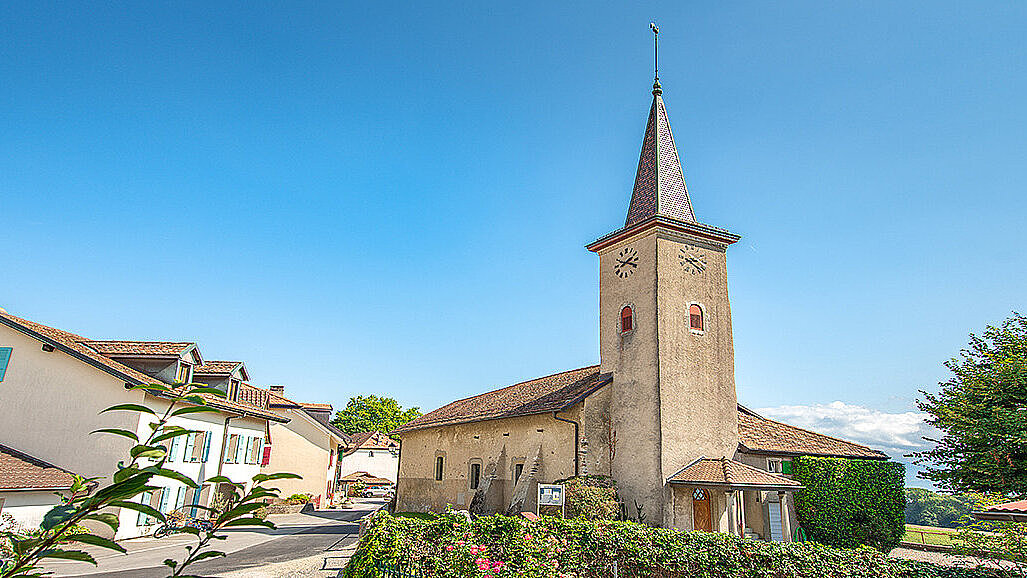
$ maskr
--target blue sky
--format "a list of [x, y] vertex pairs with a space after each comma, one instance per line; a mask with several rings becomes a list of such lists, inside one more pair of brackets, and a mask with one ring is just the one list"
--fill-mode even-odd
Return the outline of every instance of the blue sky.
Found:
[[1024, 217], [1027, 149], [1025, 3], [886, 2], [684, 3], [449, 3], [383, 7], [374, 3], [106, 5], [29, 2], [6, 6], [0, 21], [0, 215], [0, 306], [26, 317], [97, 338], [197, 340], [207, 358], [244, 359], [258, 384], [284, 383], [292, 397], [341, 405], [353, 394], [384, 393], [425, 409], [497, 386], [598, 361], [596, 259], [582, 246], [623, 224], [650, 99], [652, 18], [661, 25], [661, 81], [699, 220], [743, 234], [729, 254], [739, 399], [751, 406], [898, 449], [911, 431], [890, 431], [898, 416], [908, 416], [918, 388], [932, 388], [969, 334], [1021, 307], [1027, 287]]

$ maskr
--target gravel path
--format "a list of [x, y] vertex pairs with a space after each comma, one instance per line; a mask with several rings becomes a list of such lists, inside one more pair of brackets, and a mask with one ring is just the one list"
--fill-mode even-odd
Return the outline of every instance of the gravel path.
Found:
[[891, 551], [889, 555], [893, 557], [936, 564], [951, 567], [976, 567], [981, 566], [994, 568], [997, 564], [1006, 565], [1010, 563], [997, 561], [982, 561], [976, 558], [966, 556], [962, 556], [939, 552], [924, 551], [906, 548], [896, 548]]

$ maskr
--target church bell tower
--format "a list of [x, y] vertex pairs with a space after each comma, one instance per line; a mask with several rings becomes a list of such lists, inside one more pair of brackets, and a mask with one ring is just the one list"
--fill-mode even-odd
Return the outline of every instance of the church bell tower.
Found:
[[587, 246], [599, 256], [601, 372], [613, 372], [610, 408], [611, 474], [630, 513], [638, 502], [649, 521], [664, 524], [673, 516], [668, 478], [697, 458], [733, 458], [738, 444], [733, 342], [725, 250], [741, 238], [725, 230], [697, 222], [667, 115], [657, 72], [631, 200], [624, 226]]

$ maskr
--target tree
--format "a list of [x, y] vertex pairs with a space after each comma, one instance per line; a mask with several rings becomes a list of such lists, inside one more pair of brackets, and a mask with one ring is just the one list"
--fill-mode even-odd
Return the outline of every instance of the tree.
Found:
[[962, 520], [970, 513], [972, 506], [971, 500], [968, 496], [958, 495], [953, 496], [941, 494], [920, 488], [905, 488], [906, 504], [905, 515], [906, 523], [918, 525], [951, 528], [957, 528]]
[[379, 431], [386, 433], [422, 415], [418, 407], [409, 408], [404, 410], [394, 398], [369, 395], [352, 397], [345, 408], [337, 412], [331, 423], [346, 433], [351, 434], [369, 431]]
[[995, 493], [1017, 498], [1027, 498], [1027, 317], [1014, 313], [998, 327], [988, 326], [981, 337], [971, 333], [969, 345], [944, 365], [954, 374], [949, 380], [939, 383], [939, 393], [920, 392], [925, 398], [918, 401], [919, 408], [930, 415], [926, 422], [941, 431], [940, 439], [927, 439], [935, 447], [915, 454], [917, 464], [925, 466], [920, 477], [934, 482], [942, 490], [954, 493]]

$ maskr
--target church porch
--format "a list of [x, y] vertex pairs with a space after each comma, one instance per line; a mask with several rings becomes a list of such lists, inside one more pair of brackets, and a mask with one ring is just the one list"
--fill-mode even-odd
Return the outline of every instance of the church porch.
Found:
[[721, 532], [754, 539], [790, 542], [795, 518], [790, 512], [791, 494], [802, 487], [798, 482], [725, 458], [699, 458], [667, 480], [671, 497], [671, 526], [678, 529]]

